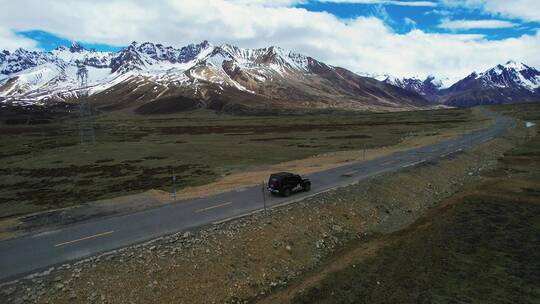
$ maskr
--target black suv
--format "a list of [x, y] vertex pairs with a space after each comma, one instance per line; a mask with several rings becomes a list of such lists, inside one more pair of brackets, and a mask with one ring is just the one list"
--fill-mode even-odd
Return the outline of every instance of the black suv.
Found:
[[282, 172], [278, 173], [275, 173], [270, 176], [268, 183], [268, 190], [273, 194], [279, 194], [286, 197], [287, 196], [294, 192], [305, 191], [309, 191], [311, 187], [311, 183], [309, 179], [305, 179], [298, 175], [286, 172]]

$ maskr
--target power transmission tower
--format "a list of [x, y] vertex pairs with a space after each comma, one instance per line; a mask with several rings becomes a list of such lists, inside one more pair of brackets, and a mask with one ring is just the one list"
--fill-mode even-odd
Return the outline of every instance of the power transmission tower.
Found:
[[[95, 133], [92, 110], [85, 97], [81, 97], [83, 98], [79, 98], [80, 118], [79, 126], [80, 142], [82, 145], [86, 142], [93, 144], [95, 144]], [[88, 79], [88, 70], [85, 64], [77, 60], [77, 79], [79, 82], [81, 90], [87, 87]]]

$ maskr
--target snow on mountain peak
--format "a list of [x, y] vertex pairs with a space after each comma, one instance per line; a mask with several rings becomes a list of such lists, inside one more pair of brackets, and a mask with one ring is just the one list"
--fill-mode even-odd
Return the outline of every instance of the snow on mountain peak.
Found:
[[529, 68], [529, 67], [522, 63], [517, 63], [517, 62], [513, 60], [509, 60], [503, 65], [502, 66], [509, 69], [514, 69], [519, 71], [525, 69]]
[[150, 81], [157, 83], [189, 83], [196, 87], [201, 80], [225, 86], [232, 86], [238, 89], [251, 92], [251, 87], [276, 77], [298, 77], [298, 75], [316, 73], [330, 67], [309, 57], [274, 46], [256, 49], [242, 48], [227, 44], [214, 46], [205, 40], [197, 44], [192, 44], [179, 48], [148, 42], [141, 43], [134, 41], [126, 47], [116, 52], [104, 52], [86, 49], [77, 43], [68, 46], [60, 46], [50, 52], [28, 51], [20, 49], [12, 53], [0, 52], [0, 88], [9, 82], [10, 90], [3, 88], [0, 95], [7, 99], [30, 95], [33, 99], [46, 98], [53, 95], [58, 96], [57, 92], [74, 92], [81, 89], [77, 80], [77, 67], [82, 62], [88, 67], [89, 75], [87, 94], [94, 94], [129, 78], [141, 76]]
[[20, 48], [11, 53], [7, 51], [2, 52], [3, 55], [0, 56], [0, 76], [4, 75], [7, 76], [11, 74], [17, 73], [49, 62], [53, 62], [57, 60], [53, 54], [44, 52], [34, 51], [30, 51]]
[[[191, 44], [179, 48], [151, 42], [138, 43], [134, 41], [126, 47], [117, 52], [104, 52], [86, 49], [75, 41], [70, 47], [60, 46], [50, 52], [30, 51], [18, 48], [15, 52], [0, 51], [0, 88], [11, 80], [19, 82], [8, 91], [0, 91], [0, 96], [12, 96], [41, 91], [61, 90], [79, 90], [76, 74], [78, 64], [83, 63], [89, 68], [89, 92], [99, 92], [127, 77], [142, 76], [156, 83], [169, 81], [173, 78], [178, 84], [193, 81], [193, 86], [199, 79], [221, 85], [231, 85], [237, 88], [248, 91], [255, 88], [258, 83], [277, 77], [303, 77], [302, 75], [321, 73], [333, 68], [304, 55], [273, 46], [262, 48], [242, 48], [228, 44], [214, 46], [205, 40], [197, 44]], [[466, 88], [468, 84], [476, 81], [486, 88], [519, 88], [535, 92], [540, 86], [540, 71], [521, 63], [509, 61], [481, 73], [473, 73], [459, 82], [455, 89]], [[425, 78], [415, 77], [399, 78], [388, 75], [365, 75], [419, 94], [428, 99], [436, 99], [441, 90], [448, 88], [454, 83], [453, 79], [437, 77], [430, 75]]]
[[383, 82], [397, 86], [406, 90], [415, 92], [429, 99], [433, 99], [437, 94], [438, 90], [443, 86], [443, 81], [438, 79], [434, 76], [430, 75], [423, 80], [419, 77], [402, 78], [398, 78], [390, 75], [387, 75], [385, 79], [382, 80]]
[[482, 83], [484, 87], [513, 88], [520, 88], [533, 91], [540, 87], [540, 72], [534, 68], [526, 65], [522, 63], [518, 63], [512, 60], [510, 60], [503, 65], [500, 64], [482, 73], [476, 75], [476, 79], [479, 79]]
[[228, 44], [224, 44], [214, 48], [209, 57], [219, 57], [216, 59], [212, 59], [212, 63], [215, 65], [224, 60], [230, 60], [235, 62], [248, 68], [252, 68], [256, 66], [267, 66], [280, 74], [291, 71], [309, 72], [310, 61], [308, 57], [273, 46], [255, 49], [246, 48], [242, 48]]
[[499, 104], [520, 102], [535, 101], [540, 97], [540, 72], [536, 69], [527, 65], [510, 60], [503, 64], [499, 64], [481, 73], [474, 72], [465, 78], [457, 82], [445, 92], [444, 103], [453, 106], [471, 106], [481, 104]]
[[78, 52], [79, 53], [85, 51], [85, 48], [77, 42], [72, 42], [72, 44], [69, 49], [72, 53]]

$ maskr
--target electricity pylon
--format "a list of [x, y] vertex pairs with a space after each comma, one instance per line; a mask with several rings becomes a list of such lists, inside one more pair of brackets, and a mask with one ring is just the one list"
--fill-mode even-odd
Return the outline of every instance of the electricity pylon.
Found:
[[[83, 144], [86, 142], [88, 143], [95, 144], [95, 133], [92, 110], [85, 97], [79, 97], [79, 101], [80, 117], [79, 125], [80, 143]], [[77, 60], [77, 79], [79, 82], [81, 91], [87, 87], [88, 79], [88, 70], [85, 64]]]

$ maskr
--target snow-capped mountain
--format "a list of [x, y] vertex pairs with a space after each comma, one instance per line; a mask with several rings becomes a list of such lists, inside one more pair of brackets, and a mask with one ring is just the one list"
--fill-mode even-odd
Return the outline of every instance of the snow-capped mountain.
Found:
[[535, 101], [540, 101], [540, 72], [536, 69], [521, 63], [517, 63], [513, 61], [509, 61], [504, 64], [500, 64], [484, 72], [480, 73], [473, 72], [468, 76], [459, 80], [454, 80], [447, 78], [437, 78], [430, 76], [423, 80], [417, 77], [405, 78], [399, 78], [388, 75], [377, 76], [377, 79], [386, 83], [402, 88], [411, 92], [416, 92], [432, 102], [445, 104], [451, 106], [462, 107], [473, 106], [481, 104], [496, 104], [513, 103]]
[[[204, 42], [179, 48], [146, 42], [141, 44], [134, 42], [116, 53], [87, 50], [76, 43], [69, 47], [60, 47], [50, 52], [17, 50], [13, 54], [5, 51], [0, 55], [0, 99], [3, 103], [48, 105], [60, 102], [75, 102], [80, 98], [86, 98], [102, 108], [139, 107], [143, 104], [158, 102], [161, 109], [165, 108], [162, 100], [167, 100], [174, 109], [176, 96], [193, 104], [219, 109], [242, 108], [306, 108], [385, 109], [389, 110], [426, 107], [428, 102], [418, 95], [372, 79], [359, 76], [345, 69], [329, 66], [310, 57], [275, 47], [256, 49], [247, 49], [225, 44], [217, 46]], [[77, 75], [78, 66], [86, 65], [88, 72], [87, 87], [81, 88]], [[152, 106], [145, 106], [145, 110], [151, 110]]]
[[51, 52], [56, 58], [61, 60], [69, 64], [75, 64], [79, 62], [83, 63], [88, 66], [96, 68], [107, 68], [110, 64], [111, 58], [113, 57], [113, 53], [109, 52], [98, 52], [94, 50], [87, 50], [83, 47], [77, 43], [73, 43], [69, 48], [64, 46], [60, 46]]
[[522, 63], [517, 63], [514, 61], [507, 61], [504, 65], [500, 64], [480, 74], [473, 73], [466, 78], [460, 81], [451, 87], [448, 91], [461, 90], [466, 89], [467, 87], [476, 82], [486, 89], [493, 88], [520, 88], [533, 92], [540, 87], [540, 71], [537, 70]]
[[409, 91], [415, 92], [423, 96], [427, 99], [431, 101], [436, 101], [438, 98], [438, 94], [440, 90], [444, 85], [442, 81], [437, 79], [433, 76], [429, 76], [423, 80], [417, 77], [407, 78], [399, 78], [388, 75], [381, 81], [402, 88]]
[[113, 56], [110, 60], [110, 64], [111, 72], [119, 74], [135, 70], [144, 71], [162, 71], [174, 68], [184, 70], [192, 66], [193, 61], [206, 55], [211, 48], [210, 44], [206, 41], [195, 45], [193, 44], [177, 49], [170, 46], [166, 47], [160, 44], [155, 44], [147, 42], [140, 44], [134, 42], [129, 46]]
[[445, 90], [441, 91], [441, 102], [453, 106], [472, 106], [482, 104], [503, 104], [521, 102], [540, 101], [540, 71], [534, 68], [521, 63], [517, 63], [513, 61], [509, 61], [504, 64], [500, 64], [482, 73], [478, 73], [474, 72]]
[[57, 60], [53, 54], [35, 51], [28, 51], [24, 49], [17, 49], [15, 52], [11, 53], [5, 50], [0, 53], [0, 75], [8, 75], [20, 72], [43, 64], [56, 62]]
[[[179, 96], [195, 105], [216, 109], [263, 108], [328, 108], [385, 110], [427, 108], [430, 103], [441, 103], [452, 106], [470, 106], [478, 104], [507, 103], [539, 100], [540, 72], [534, 68], [511, 61], [480, 73], [474, 73], [451, 85], [450, 79], [430, 77], [398, 78], [386, 75], [363, 77], [344, 69], [327, 65], [312, 58], [276, 47], [248, 49], [225, 44], [216, 46], [205, 41], [178, 48], [147, 42], [140, 44], [135, 42], [117, 52], [102, 52], [86, 49], [76, 43], [68, 47], [61, 46], [50, 52], [31, 51], [19, 49], [12, 53], [6, 51], [0, 52], [0, 102], [21, 105], [30, 104], [47, 105], [62, 102], [74, 102], [83, 97], [104, 108], [132, 107], [166, 98], [174, 108], [174, 98]], [[88, 72], [87, 86], [82, 89], [77, 75], [78, 68], [84, 64]], [[160, 100], [160, 108], [166, 108]]]

